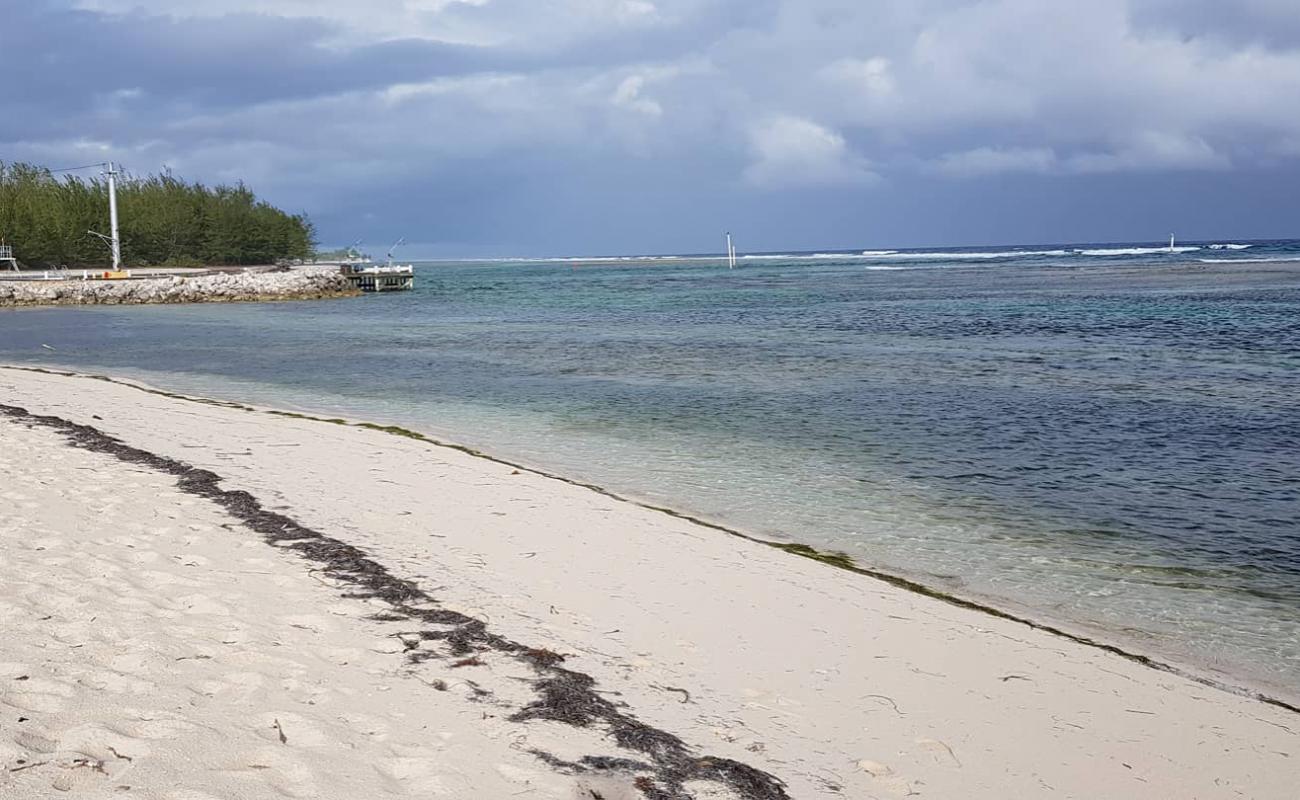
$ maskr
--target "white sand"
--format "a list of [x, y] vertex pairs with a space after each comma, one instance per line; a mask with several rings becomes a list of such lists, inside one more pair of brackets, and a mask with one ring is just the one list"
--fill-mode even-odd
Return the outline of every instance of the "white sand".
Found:
[[[0, 402], [94, 426], [134, 447], [208, 468], [286, 516], [363, 549], [397, 575], [515, 641], [569, 655], [566, 667], [591, 675], [638, 719], [681, 737], [699, 752], [742, 762], [785, 780], [791, 797], [1097, 798], [1295, 798], [1300, 780], [1300, 714], [1203, 685], [1031, 627], [944, 603], [536, 474], [385, 433], [195, 403], [100, 381], [0, 369]], [[0, 721], [0, 797], [252, 798], [273, 797], [636, 798], [628, 776], [564, 775], [527, 752], [536, 748], [570, 761], [586, 755], [627, 756], [599, 730], [507, 718], [535, 697], [524, 665], [490, 652], [481, 666], [451, 667], [452, 658], [408, 665], [399, 633], [412, 624], [368, 620], [382, 605], [351, 598], [297, 555], [275, 548], [209, 500], [182, 493], [170, 475], [67, 446], [60, 433], [0, 417]], [[733, 797], [714, 786], [692, 786], [698, 797]], [[472, 703], [470, 680], [493, 694]]]

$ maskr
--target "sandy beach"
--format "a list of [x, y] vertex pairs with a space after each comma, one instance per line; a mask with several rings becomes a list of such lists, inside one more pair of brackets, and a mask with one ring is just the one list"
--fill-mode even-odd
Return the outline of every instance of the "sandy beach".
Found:
[[0, 798], [84, 797], [208, 798], [892, 798], [1292, 798], [1300, 781], [1300, 713], [1052, 632], [894, 586], [539, 473], [387, 430], [176, 396], [121, 381], [0, 367], [0, 675]]

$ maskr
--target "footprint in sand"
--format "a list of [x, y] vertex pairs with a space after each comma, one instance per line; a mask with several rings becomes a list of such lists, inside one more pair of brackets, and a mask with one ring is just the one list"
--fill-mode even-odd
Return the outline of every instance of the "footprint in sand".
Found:
[[100, 661], [103, 665], [109, 669], [122, 675], [132, 677], [149, 674], [160, 670], [165, 662], [160, 654], [144, 652], [125, 653], [117, 652]]
[[108, 780], [110, 775], [102, 762], [96, 759], [77, 757], [61, 763], [49, 765], [44, 769], [53, 771], [50, 786], [61, 792], [85, 791]]
[[[246, 752], [221, 772], [231, 776], [235, 776], [251, 783], [268, 786], [280, 795], [293, 798], [318, 797], [319, 793], [310, 769], [296, 758], [279, 742], [273, 745]], [[249, 792], [237, 796], [262, 796], [262, 793]]]
[[[21, 676], [28, 675], [31, 671], [29, 666], [25, 664], [16, 662], [0, 662], [0, 681], [7, 681]], [[4, 606], [0, 606], [0, 612], [3, 611]]]
[[858, 768], [865, 772], [873, 778], [878, 786], [896, 796], [907, 796], [912, 793], [911, 782], [895, 773], [892, 767], [876, 761], [865, 759], [857, 762]]
[[374, 765], [375, 770], [388, 781], [391, 789], [400, 792], [410, 792], [418, 795], [435, 796], [451, 796], [451, 787], [441, 773], [445, 771], [445, 764], [433, 758], [412, 756], [388, 758]]
[[127, 737], [154, 740], [166, 740], [194, 730], [195, 726], [183, 720], [162, 714], [137, 713], [133, 719], [113, 722], [107, 726], [110, 731]]
[[375, 716], [356, 714], [343, 714], [338, 718], [352, 730], [377, 742], [385, 742], [389, 737], [389, 725], [380, 718]]
[[89, 723], [68, 730], [60, 738], [60, 745], [65, 750], [70, 750], [83, 755], [91, 759], [111, 764], [118, 762], [125, 764], [132, 764], [150, 753], [151, 749], [148, 743], [138, 738], [123, 735], [99, 724]]
[[942, 763], [960, 767], [961, 763], [950, 746], [941, 741], [929, 738], [917, 738], [915, 742], [919, 748], [927, 753], [937, 763]]
[[277, 742], [288, 747], [303, 748], [311, 748], [329, 746], [338, 736], [327, 735], [313, 722], [293, 712], [280, 712], [269, 712], [257, 715], [252, 718], [252, 728], [257, 735], [270, 742]]
[[43, 754], [48, 754], [56, 752], [61, 748], [58, 739], [34, 730], [22, 730], [13, 737], [14, 743], [30, 753]]
[[178, 598], [176, 602], [184, 609], [185, 613], [195, 615], [216, 615], [226, 617], [230, 616], [230, 610], [227, 606], [220, 603], [203, 594], [193, 594]]
[[74, 690], [65, 683], [37, 678], [9, 681], [9, 686], [0, 695], [0, 703], [23, 711], [49, 713], [61, 711], [66, 704], [66, 700], [74, 695]]
[[97, 691], [104, 691], [119, 694], [145, 695], [154, 691], [157, 685], [151, 681], [110, 670], [93, 670], [81, 675], [77, 680], [78, 684]]
[[338, 624], [334, 619], [321, 615], [289, 615], [280, 618], [280, 622], [293, 628], [315, 634], [329, 633], [338, 629]]

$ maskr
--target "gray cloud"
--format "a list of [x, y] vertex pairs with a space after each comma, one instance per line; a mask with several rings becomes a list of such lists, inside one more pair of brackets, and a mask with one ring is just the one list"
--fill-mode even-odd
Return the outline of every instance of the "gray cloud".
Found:
[[[714, 229], [752, 227], [761, 247], [939, 243], [957, 236], [986, 240], [1061, 238], [1039, 207], [1078, 209], [1076, 198], [1099, 192], [1130, 193], [1159, 172], [1211, 192], [1219, 185], [1271, 197], [1300, 170], [1300, 12], [1290, 0], [1248, 0], [1230, 5], [1199, 0], [754, 0], [194, 0], [179, 7], [168, 0], [0, 0], [7, 63], [25, 65], [0, 84], [0, 159], [33, 159], [56, 165], [113, 157], [142, 172], [168, 164], [187, 176], [211, 180], [246, 179], [274, 200], [313, 213], [330, 241], [409, 235], [451, 250], [603, 251], [711, 249]], [[1147, 225], [1162, 231], [1177, 219], [1110, 219], [1098, 211], [1080, 220], [1070, 239], [1119, 238]], [[902, 216], [901, 208], [956, 208], [968, 191], [984, 191], [970, 232]], [[1279, 233], [1296, 211], [1295, 199], [1273, 204], [1236, 235]], [[1197, 217], [1205, 198], [1187, 194], [1169, 216]]]

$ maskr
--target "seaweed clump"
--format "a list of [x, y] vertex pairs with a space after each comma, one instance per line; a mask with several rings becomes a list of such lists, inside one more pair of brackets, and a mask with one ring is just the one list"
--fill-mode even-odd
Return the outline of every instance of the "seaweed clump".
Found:
[[803, 543], [785, 543], [769, 542], [770, 546], [797, 555], [824, 563], [841, 569], [856, 570], [857, 566], [849, 554], [838, 551], [821, 551]]

